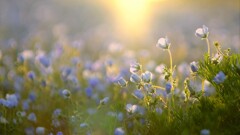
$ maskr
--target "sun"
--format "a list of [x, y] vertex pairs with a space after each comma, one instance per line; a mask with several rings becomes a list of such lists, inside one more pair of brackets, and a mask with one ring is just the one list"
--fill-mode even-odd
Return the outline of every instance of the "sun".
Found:
[[148, 31], [148, 25], [150, 25], [151, 15], [152, 8], [151, 7], [154, 2], [158, 2], [163, 0], [112, 0], [111, 5], [111, 11], [113, 12], [115, 23], [116, 29], [119, 34], [123, 36], [129, 37], [129, 36], [133, 37], [134, 36], [140, 38], [145, 35]]

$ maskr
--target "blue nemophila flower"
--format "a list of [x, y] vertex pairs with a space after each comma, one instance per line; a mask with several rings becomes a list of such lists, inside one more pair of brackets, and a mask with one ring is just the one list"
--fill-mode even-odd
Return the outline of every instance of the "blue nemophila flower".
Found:
[[31, 92], [28, 97], [29, 100], [33, 102], [34, 101], [36, 100], [36, 93], [35, 92]]
[[36, 134], [39, 135], [44, 135], [45, 133], [45, 128], [43, 127], [37, 127], [36, 130]]
[[63, 132], [59, 131], [59, 133], [58, 131], [56, 135], [63, 135]]
[[164, 38], [160, 38], [157, 43], [156, 46], [157, 47], [159, 47], [163, 49], [169, 49], [169, 48], [171, 44], [169, 41], [170, 40], [166, 37]]
[[198, 63], [194, 61], [190, 63], [190, 67], [192, 72], [197, 72], [199, 67], [198, 68]]
[[204, 24], [202, 28], [198, 28], [195, 33], [196, 36], [202, 38], [203, 39], [208, 37], [209, 31], [208, 30], [208, 26], [207, 28]]
[[200, 131], [200, 134], [203, 135], [210, 135], [210, 131], [208, 129], [204, 129]]
[[62, 91], [62, 94], [65, 99], [70, 98], [71, 94], [71, 92], [69, 90], [65, 89]]
[[85, 90], [87, 97], [91, 97], [93, 93], [93, 91], [92, 87], [87, 87]]
[[124, 135], [125, 134], [124, 130], [120, 127], [119, 127], [115, 129], [114, 134], [115, 135]]
[[101, 101], [100, 99], [100, 104], [103, 105], [107, 104], [109, 100], [109, 97], [107, 97], [103, 98]]
[[222, 81], [223, 83], [226, 78], [225, 74], [221, 71], [214, 77], [213, 81], [218, 84], [222, 83]]
[[135, 90], [133, 94], [133, 96], [139, 99], [143, 99], [144, 97], [144, 95], [141, 90]]
[[165, 89], [168, 95], [171, 91], [172, 87], [171, 83], [167, 83], [165, 87]]
[[122, 87], [126, 87], [127, 85], [127, 81], [122, 77], [121, 77], [117, 80], [117, 84], [121, 86]]
[[139, 75], [135, 74], [132, 74], [130, 77], [130, 81], [134, 83], [138, 83], [137, 84], [141, 82], [141, 77], [140, 79]]
[[143, 81], [147, 83], [151, 82], [152, 78], [152, 73], [148, 71], [147, 71], [143, 73], [142, 74], [141, 76]]
[[27, 74], [28, 78], [32, 80], [34, 80], [36, 77], [35, 73], [33, 71], [29, 71]]
[[136, 61], [134, 64], [133, 62], [130, 66], [130, 72], [132, 73], [136, 73], [141, 70], [142, 67], [143, 66], [138, 63]]
[[56, 118], [60, 116], [62, 111], [61, 109], [55, 109], [53, 113], [53, 117]]
[[132, 113], [133, 113], [137, 112], [138, 108], [138, 106], [137, 105], [127, 104], [126, 107], [127, 112]]
[[29, 108], [29, 100], [24, 100], [22, 103], [22, 109], [24, 110], [28, 110]]
[[24, 62], [24, 58], [22, 54], [19, 54], [17, 58], [17, 60], [19, 63], [23, 63]]
[[6, 107], [11, 108], [16, 107], [18, 104], [18, 100], [16, 95], [14, 94], [7, 94], [6, 96], [6, 100], [4, 99], [0, 99], [0, 104], [1, 104]]
[[80, 126], [82, 128], [84, 128], [88, 126], [88, 124], [86, 123], [81, 123]]
[[49, 58], [44, 55], [42, 56], [40, 56], [39, 61], [45, 68], [48, 68], [49, 67], [51, 63]]
[[36, 122], [37, 121], [37, 117], [36, 117], [35, 113], [30, 113], [27, 118], [28, 118], [29, 121]]
[[34, 135], [35, 133], [34, 132], [35, 128], [33, 127], [27, 127], [29, 128], [25, 128], [25, 134], [28, 135]]
[[55, 127], [59, 127], [61, 124], [59, 120], [57, 119], [53, 119], [52, 121], [52, 125]]

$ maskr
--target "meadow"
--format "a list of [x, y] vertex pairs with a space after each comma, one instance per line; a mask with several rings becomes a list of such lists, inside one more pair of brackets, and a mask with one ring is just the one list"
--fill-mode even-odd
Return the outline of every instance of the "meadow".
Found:
[[[89, 2], [85, 0], [63, 0], [39, 1], [23, 0], [23, 2], [2, 0], [0, 6], [0, 135], [120, 135], [214, 135], [235, 135], [240, 134], [240, 29], [240, 3], [236, 0], [229, 2], [214, 0], [210, 2], [206, 0], [195, 2], [187, 0], [179, 1], [150, 0], [150, 3], [145, 0], [135, 1], [116, 0], [112, 3], [101, 0], [94, 2]], [[139, 13], [146, 18], [135, 17]], [[225, 7], [224, 11], [218, 7]]]

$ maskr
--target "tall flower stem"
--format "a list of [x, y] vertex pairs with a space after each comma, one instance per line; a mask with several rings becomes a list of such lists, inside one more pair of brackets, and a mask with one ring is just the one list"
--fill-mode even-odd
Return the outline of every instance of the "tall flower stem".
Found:
[[173, 85], [172, 74], [173, 74], [172, 71], [173, 73], [172, 64], [172, 57], [170, 49], [168, 49], [168, 51], [170, 62], [170, 74], [171, 72], [170, 80], [172, 85]]
[[208, 55], [210, 58], [210, 46], [209, 39], [207, 38], [205, 38], [208, 48]]
[[202, 79], [202, 97], [204, 94], [205, 83], [205, 79]]

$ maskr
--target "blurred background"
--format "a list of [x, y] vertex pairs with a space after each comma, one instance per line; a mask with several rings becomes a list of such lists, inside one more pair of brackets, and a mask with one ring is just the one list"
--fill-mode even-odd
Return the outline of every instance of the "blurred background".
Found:
[[210, 42], [219, 41], [224, 49], [230, 48], [235, 52], [239, 53], [240, 43], [240, 0], [234, 0], [229, 1], [223, 0], [203, 0], [199, 1], [187, 0], [43, 0], [39, 1], [33, 0], [0, 0], [0, 45], [2, 50], [10, 42], [14, 42], [19, 50], [26, 48], [35, 46], [47, 49], [57, 42], [57, 43], [65, 41], [72, 42], [77, 41], [81, 44], [85, 44], [89, 45], [88, 49], [94, 52], [94, 49], [100, 48], [104, 46], [108, 46], [114, 43], [118, 43], [125, 48], [136, 51], [146, 50], [158, 56], [163, 52], [154, 47], [160, 37], [168, 36], [172, 44], [171, 48], [176, 58], [180, 60], [192, 60], [201, 57], [203, 52], [207, 52], [207, 48], [206, 43], [198, 38], [194, 34], [196, 29], [205, 25], [209, 27], [210, 35]]

